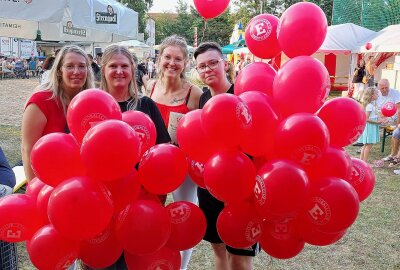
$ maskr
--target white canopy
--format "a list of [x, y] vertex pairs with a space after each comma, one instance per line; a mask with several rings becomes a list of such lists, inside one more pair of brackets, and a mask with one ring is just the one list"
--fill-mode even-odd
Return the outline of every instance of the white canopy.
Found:
[[26, 0], [24, 1], [0, 1], [0, 36], [14, 37], [28, 39], [36, 39], [38, 29], [40, 31], [42, 40], [63, 41], [79, 41], [106, 42], [119, 41], [129, 39], [136, 39], [138, 31], [138, 13], [112, 0], [49, 0], [33, 1]]
[[380, 31], [372, 38], [367, 41], [367, 42], [371, 43], [372, 47], [369, 51], [365, 47], [365, 43], [359, 43], [357, 47], [352, 51], [362, 53], [385, 52], [400, 52], [400, 24], [395, 25], [391, 25], [385, 28]]
[[376, 35], [376, 32], [360, 26], [350, 23], [345, 23], [347, 24], [333, 25], [328, 27], [327, 35], [323, 43], [318, 52], [339, 54], [340, 53], [348, 54], [352, 52], [360, 44], [364, 44], [370, 39]]
[[127, 41], [122, 41], [117, 43], [118, 45], [123, 46], [130, 48], [133, 47], [150, 48], [150, 46], [140, 41], [136, 40], [125, 40]]

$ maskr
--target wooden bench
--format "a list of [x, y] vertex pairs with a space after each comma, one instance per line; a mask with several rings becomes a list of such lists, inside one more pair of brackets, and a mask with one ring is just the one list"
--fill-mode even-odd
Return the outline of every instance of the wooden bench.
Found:
[[349, 76], [330, 76], [331, 84], [331, 91], [348, 91], [349, 89]]

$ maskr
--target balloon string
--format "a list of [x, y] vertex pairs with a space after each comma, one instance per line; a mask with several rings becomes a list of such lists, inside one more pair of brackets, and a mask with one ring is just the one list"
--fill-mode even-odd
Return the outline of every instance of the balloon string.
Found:
[[208, 20], [204, 19], [204, 26], [201, 39], [200, 43], [202, 43], [204, 38], [206, 27], [207, 29], [207, 21]]

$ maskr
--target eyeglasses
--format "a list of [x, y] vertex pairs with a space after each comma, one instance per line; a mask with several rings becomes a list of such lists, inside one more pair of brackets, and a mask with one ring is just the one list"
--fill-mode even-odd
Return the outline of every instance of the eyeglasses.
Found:
[[87, 66], [85, 65], [64, 65], [62, 66], [66, 71], [70, 72], [75, 71], [77, 68], [79, 72], [87, 71]]
[[224, 60], [222, 59], [218, 59], [220, 60], [212, 60], [207, 64], [200, 64], [200, 65], [196, 67], [196, 69], [199, 73], [203, 73], [206, 72], [207, 67], [212, 71], [217, 68], [220, 62]]

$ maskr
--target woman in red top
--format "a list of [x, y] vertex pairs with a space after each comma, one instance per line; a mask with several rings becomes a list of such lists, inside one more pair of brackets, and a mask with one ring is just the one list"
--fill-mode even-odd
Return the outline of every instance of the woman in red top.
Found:
[[82, 90], [94, 87], [94, 76], [86, 54], [80, 47], [73, 45], [69, 45], [62, 48], [58, 54], [50, 71], [49, 80], [45, 83], [38, 86], [32, 96], [28, 99], [23, 116], [22, 123], [22, 139], [21, 150], [25, 173], [28, 181], [32, 180], [36, 176], [31, 168], [30, 157], [31, 151], [35, 143], [44, 135], [55, 132], [67, 132], [68, 130], [66, 119], [66, 115], [67, 107], [72, 98]]
[[[154, 100], [161, 113], [170, 135], [172, 142], [176, 144], [176, 129], [178, 121], [183, 115], [192, 110], [199, 108], [199, 99], [202, 93], [201, 89], [189, 82], [185, 77], [185, 68], [189, 61], [187, 45], [186, 41], [181, 37], [174, 35], [165, 39], [161, 44], [159, 57], [157, 60], [157, 79], [149, 82], [144, 77], [145, 86], [150, 93], [150, 98]], [[196, 187], [188, 175], [183, 184], [176, 190], [172, 193], [174, 201], [187, 201], [197, 203]], [[181, 269], [186, 269], [190, 259], [191, 254], [191, 250], [183, 251]]]

